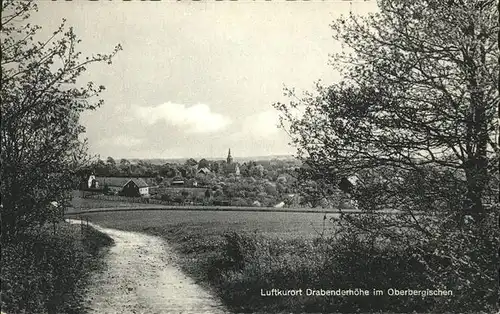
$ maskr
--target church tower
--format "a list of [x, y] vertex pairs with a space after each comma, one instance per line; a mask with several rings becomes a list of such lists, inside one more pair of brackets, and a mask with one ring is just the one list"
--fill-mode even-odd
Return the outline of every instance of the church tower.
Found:
[[227, 160], [227, 164], [231, 164], [233, 160], [232, 156], [231, 155], [231, 151], [230, 148], [228, 153]]

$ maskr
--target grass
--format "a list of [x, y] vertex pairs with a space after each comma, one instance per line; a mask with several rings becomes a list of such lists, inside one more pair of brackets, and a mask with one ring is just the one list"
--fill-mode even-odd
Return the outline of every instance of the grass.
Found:
[[[387, 288], [433, 290], [436, 285], [427, 276], [416, 252], [410, 247], [404, 248], [372, 245], [361, 238], [346, 235], [343, 239], [335, 241], [328, 237], [332, 232], [327, 230], [322, 238], [317, 235], [323, 228], [323, 214], [313, 213], [270, 213], [195, 211], [139, 211], [137, 212], [101, 213], [86, 214], [91, 221], [106, 227], [142, 232], [159, 236], [167, 240], [179, 254], [181, 268], [200, 284], [212, 290], [231, 311], [238, 313], [356, 313], [417, 312], [421, 313], [456, 312], [488, 313], [495, 300], [470, 290], [462, 291], [451, 285], [454, 296], [428, 297], [424, 298], [408, 296], [396, 297], [387, 295]], [[319, 296], [271, 297], [261, 296], [261, 289], [268, 290], [274, 289], [366, 289], [370, 291], [377, 289], [384, 291], [384, 296], [359, 296], [331, 297]], [[478, 301], [478, 296], [483, 298], [485, 305]], [[443, 264], [443, 270], [450, 266]]]
[[72, 207], [70, 211], [91, 209], [94, 208], [114, 208], [118, 207], [123, 208], [131, 208], [150, 207], [154, 207], [157, 205], [142, 203], [121, 201], [105, 200], [96, 199], [90, 198], [83, 198], [79, 195], [78, 191], [73, 191], [73, 195], [71, 205]]
[[75, 198], [72, 203], [72, 207], [75, 209], [81, 209], [86, 210], [84, 209], [105, 208], [136, 208], [147, 207], [151, 208], [152, 207], [156, 207], [156, 204], [139, 203], [120, 201], [105, 200], [93, 199], [83, 199]]
[[104, 227], [151, 233], [158, 231], [158, 235], [165, 233], [202, 234], [206, 237], [219, 236], [228, 231], [239, 231], [262, 234], [274, 238], [288, 238], [293, 237], [304, 238], [314, 238], [323, 230], [323, 213], [268, 212], [232, 212], [204, 210], [200, 211], [179, 210], [173, 211], [165, 211], [145, 210], [143, 211], [108, 212], [85, 214], [90, 220]]
[[79, 226], [66, 223], [59, 223], [56, 227], [54, 232], [53, 226], [46, 226], [35, 232], [33, 231], [9, 243], [2, 243], [1, 295], [1, 303], [2, 311], [12, 313], [85, 313], [84, 290], [89, 274], [94, 271], [99, 271], [102, 265], [100, 261], [103, 248], [112, 244], [112, 239], [105, 235], [91, 228], [81, 230]]

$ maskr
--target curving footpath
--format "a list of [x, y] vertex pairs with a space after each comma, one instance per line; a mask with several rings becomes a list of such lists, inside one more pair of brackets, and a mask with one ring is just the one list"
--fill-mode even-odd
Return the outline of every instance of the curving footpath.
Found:
[[[115, 243], [105, 257], [105, 268], [103, 272], [93, 274], [87, 293], [87, 301], [89, 305], [89, 313], [146, 313], [150, 314], [171, 313], [229, 313], [224, 308], [208, 291], [197, 285], [174, 265], [175, 259], [175, 254], [169, 246], [160, 238], [139, 233], [123, 231], [105, 228], [92, 224], [94, 228], [112, 237]], [[81, 223], [77, 220], [67, 220], [72, 223]]]

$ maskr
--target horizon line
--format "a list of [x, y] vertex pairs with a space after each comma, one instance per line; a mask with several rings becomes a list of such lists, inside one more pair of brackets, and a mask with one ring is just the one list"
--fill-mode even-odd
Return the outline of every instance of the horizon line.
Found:
[[[100, 154], [96, 154], [97, 157], [101, 159], [103, 158], [105, 159], [109, 157], [111, 157], [114, 159], [128, 159], [132, 160], [137, 159], [141, 160], [162, 159], [166, 160], [171, 159], [191, 159], [189, 158], [198, 159], [224, 159], [228, 156], [206, 157], [152, 157], [127, 157], [119, 156], [121, 157], [107, 156], [101, 156]], [[296, 158], [295, 154], [289, 153], [291, 154], [281, 154], [259, 155], [237, 156], [233, 156], [234, 159], [245, 158], [251, 158], [274, 157], [291, 157]]]

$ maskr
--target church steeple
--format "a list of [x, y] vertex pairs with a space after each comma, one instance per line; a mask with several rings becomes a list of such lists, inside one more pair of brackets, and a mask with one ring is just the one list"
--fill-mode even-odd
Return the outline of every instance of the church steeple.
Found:
[[233, 159], [231, 155], [231, 151], [229, 148], [227, 159], [227, 163], [230, 164], [232, 163]]

